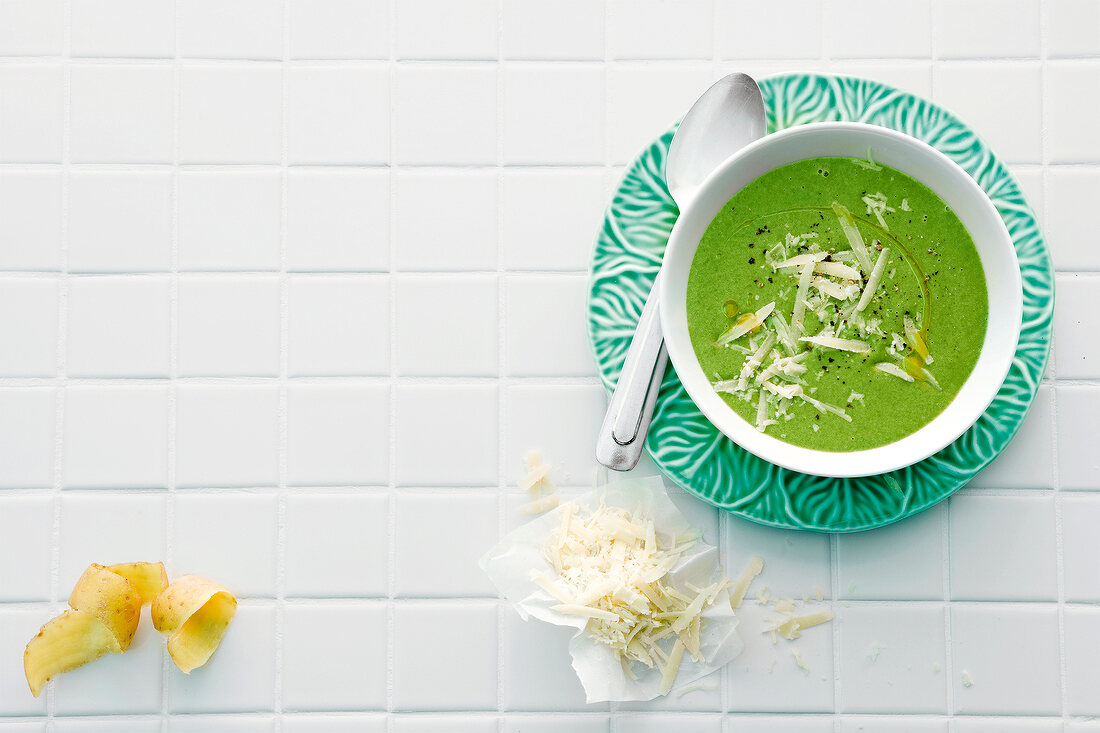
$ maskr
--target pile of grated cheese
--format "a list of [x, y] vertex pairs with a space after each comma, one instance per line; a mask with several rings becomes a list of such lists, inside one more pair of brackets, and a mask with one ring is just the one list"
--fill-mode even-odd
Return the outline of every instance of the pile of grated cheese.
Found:
[[[886, 274], [892, 251], [886, 246], [866, 244], [849, 209], [834, 201], [831, 207], [851, 249], [841, 252], [826, 252], [816, 241], [817, 233], [791, 234], [765, 252], [764, 259], [774, 273], [788, 275], [795, 287], [795, 302], [789, 314], [776, 309], [775, 301], [742, 316], [716, 341], [717, 345], [743, 352], [747, 356], [737, 377], [723, 379], [717, 375], [712, 385], [716, 392], [730, 394], [757, 406], [755, 425], [759, 432], [794, 417], [789, 408], [797, 400], [811, 405], [818, 410], [851, 423], [852, 419], [845, 408], [820, 401], [812, 395], [817, 389], [809, 385], [808, 376], [821, 377], [825, 370], [809, 376], [808, 349], [817, 348], [867, 354], [871, 352], [870, 336], [885, 337], [881, 319], [869, 315], [870, 306], [883, 298], [887, 282], [893, 278], [896, 268]], [[921, 330], [907, 315], [904, 336], [894, 333], [887, 353], [897, 361], [873, 364], [877, 371], [911, 382], [919, 380], [940, 387], [926, 365], [933, 363]], [[884, 215], [895, 211], [882, 192], [863, 197], [869, 215], [874, 215], [884, 230], [888, 230]], [[823, 327], [816, 333], [806, 333], [806, 314], [813, 313]]]
[[555, 575], [533, 570], [531, 578], [560, 603], [552, 607], [556, 612], [588, 619], [584, 632], [588, 638], [615, 651], [626, 676], [636, 681], [635, 664], [661, 670], [660, 694], [666, 694], [672, 688], [685, 654], [698, 663], [705, 661], [700, 651], [703, 613], [730, 583], [726, 577], [706, 587], [674, 587], [669, 581], [669, 573], [700, 537], [697, 531], [672, 537], [657, 532], [652, 519], [618, 508], [601, 505], [590, 511], [582, 510], [575, 502], [562, 504], [560, 525], [543, 552]]

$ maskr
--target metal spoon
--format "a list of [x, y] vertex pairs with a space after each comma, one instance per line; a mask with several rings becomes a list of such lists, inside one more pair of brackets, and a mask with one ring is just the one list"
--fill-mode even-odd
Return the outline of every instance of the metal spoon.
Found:
[[[759, 87], [749, 75], [736, 73], [722, 78], [708, 89], [695, 103], [684, 117], [675, 134], [667, 156], [665, 169], [667, 186], [681, 211], [686, 207], [708, 175], [742, 147], [763, 136], [765, 129], [765, 112]], [[659, 271], [640, 317], [617, 384], [597, 438], [596, 457], [601, 464], [616, 471], [626, 471], [636, 467], [640, 457], [667, 362], [659, 315], [660, 272]]]

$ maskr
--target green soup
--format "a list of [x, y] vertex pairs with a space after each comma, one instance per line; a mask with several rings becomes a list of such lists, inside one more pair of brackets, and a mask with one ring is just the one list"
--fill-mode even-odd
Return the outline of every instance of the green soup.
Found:
[[688, 325], [693, 348], [706, 375], [730, 407], [767, 434], [794, 445], [826, 451], [855, 451], [899, 441], [928, 423], [952, 401], [974, 367], [984, 338], [988, 312], [986, 283], [978, 253], [965, 227], [946, 203], [923, 184], [892, 168], [861, 159], [830, 157], [801, 161], [773, 170], [747, 185], [724, 206], [705, 231], [691, 266], [687, 290]]

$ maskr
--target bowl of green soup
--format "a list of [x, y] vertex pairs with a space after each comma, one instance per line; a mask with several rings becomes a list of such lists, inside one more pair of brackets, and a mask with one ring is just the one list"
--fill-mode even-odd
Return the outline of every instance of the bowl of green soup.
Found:
[[738, 445], [775, 464], [808, 474], [844, 477], [885, 473], [919, 461], [946, 447], [977, 421], [994, 398], [1008, 371], [1020, 333], [1022, 305], [1021, 275], [1010, 235], [989, 198], [962, 169], [933, 147], [904, 134], [872, 125], [839, 122], [804, 125], [771, 134], [739, 151], [712, 173], [679, 215], [665, 254], [660, 297], [662, 323], [669, 356], [685, 389], [709, 420]]

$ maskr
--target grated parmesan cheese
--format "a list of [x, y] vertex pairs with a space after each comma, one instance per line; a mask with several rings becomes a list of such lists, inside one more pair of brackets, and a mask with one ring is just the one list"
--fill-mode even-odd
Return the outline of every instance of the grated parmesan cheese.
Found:
[[799, 649], [797, 648], [792, 648], [792, 654], [799, 669], [802, 670], [805, 675], [809, 675], [810, 671]]
[[737, 339], [755, 329], [763, 325], [764, 319], [774, 310], [775, 302], [773, 301], [764, 306], [740, 323], [734, 325], [721, 336], [718, 338], [717, 345], [723, 346]]
[[615, 651], [626, 676], [636, 679], [632, 666], [639, 663], [661, 671], [660, 693], [665, 694], [672, 688], [685, 654], [697, 662], [704, 662], [701, 650], [702, 614], [729, 585], [729, 580], [724, 578], [704, 588], [677, 589], [668, 583], [667, 575], [698, 537], [698, 532], [672, 537], [657, 532], [653, 520], [616, 507], [600, 506], [588, 512], [570, 501], [565, 506], [560, 526], [542, 552], [557, 575], [534, 572], [531, 578], [559, 603], [550, 608], [560, 613], [587, 619], [584, 632], [590, 639]]
[[851, 339], [839, 338], [828, 332], [822, 332], [815, 336], [801, 337], [799, 341], [810, 343], [821, 347], [858, 353], [869, 353], [871, 349], [870, 345], [862, 341]]
[[807, 298], [809, 289], [813, 274], [814, 267], [814, 263], [806, 263], [803, 267], [800, 276], [795, 298], [795, 303], [792, 314], [791, 325], [796, 335], [804, 333], [803, 319], [807, 304]]
[[555, 491], [555, 487], [550, 479], [551, 465], [543, 462], [539, 451], [531, 450], [525, 456], [526, 476], [519, 482], [519, 488], [528, 492], [530, 502], [520, 507], [520, 512], [528, 514], [540, 514], [559, 506], [559, 498]]
[[781, 385], [770, 381], [765, 381], [760, 384], [766, 390], [786, 399], [793, 399], [794, 397], [803, 395], [801, 386], [796, 384], [790, 385], [785, 384]]
[[863, 272], [870, 272], [872, 264], [863, 239], [856, 226], [850, 211], [845, 207], [837, 202], [833, 202], [832, 208], [851, 247], [852, 252], [858, 261]]
[[902, 379], [908, 382], [915, 382], [914, 378], [897, 365], [889, 362], [881, 362], [875, 364], [873, 368]]
[[[853, 299], [859, 293], [859, 288], [854, 284], [842, 285], [826, 278], [819, 277], [812, 280], [812, 286], [818, 289], [820, 293], [841, 301]], [[825, 320], [820, 312], [818, 315], [820, 320]]]
[[731, 587], [729, 593], [731, 609], [736, 610], [740, 608], [747, 592], [753, 580], [763, 572], [764, 566], [764, 562], [762, 558], [755, 556], [740, 577]]
[[752, 355], [743, 364], [738, 380], [737, 389], [740, 391], [746, 389], [748, 380], [762, 363], [765, 356], [775, 343], [777, 336], [773, 333], [768, 333], [765, 339]]
[[861, 273], [856, 269], [840, 262], [819, 262], [815, 264], [815, 272], [848, 280], [859, 281], [862, 279]]
[[830, 621], [835, 617], [830, 609], [823, 609], [801, 615], [796, 615], [792, 613], [794, 606], [793, 602], [789, 603], [789, 608], [781, 608], [781, 602], [775, 605], [776, 611], [787, 611], [787, 615], [782, 620], [774, 622], [771, 626], [765, 628], [764, 633], [775, 633], [787, 640], [794, 640], [802, 637], [801, 631]]
[[818, 252], [799, 255], [792, 257], [781, 262], [775, 264], [776, 269], [801, 268], [810, 263], [820, 263], [829, 255], [825, 252]]
[[884, 230], [889, 231], [889, 227], [886, 222], [883, 216], [884, 213], [892, 213], [897, 210], [887, 205], [887, 197], [881, 191], [877, 193], [861, 197], [867, 208], [868, 215], [874, 215]]
[[881, 282], [890, 249], [884, 247], [880, 252], [863, 292], [856, 309], [857, 312], [862, 312], [869, 305], [877, 290]]

